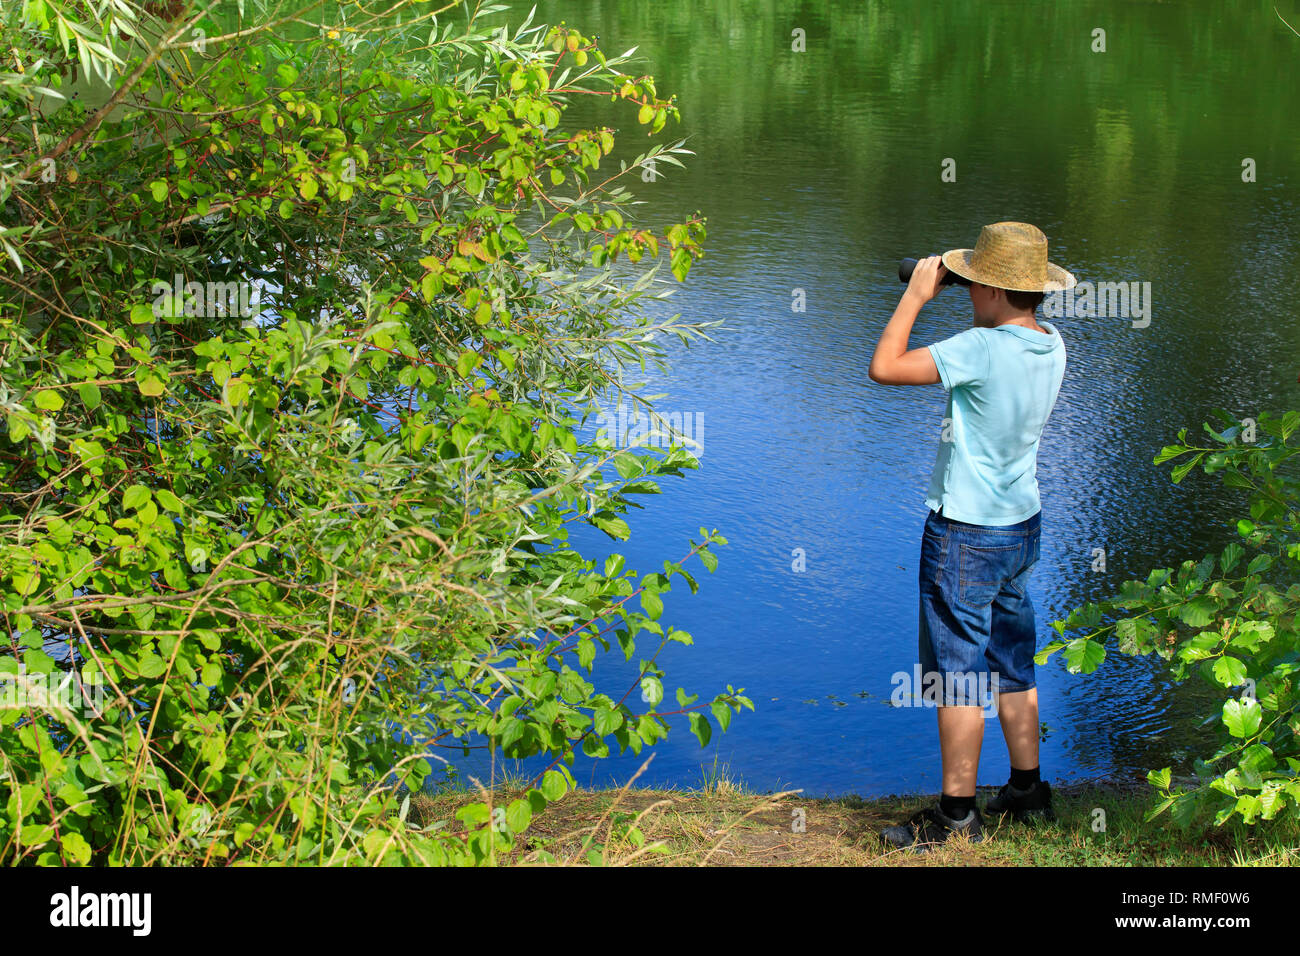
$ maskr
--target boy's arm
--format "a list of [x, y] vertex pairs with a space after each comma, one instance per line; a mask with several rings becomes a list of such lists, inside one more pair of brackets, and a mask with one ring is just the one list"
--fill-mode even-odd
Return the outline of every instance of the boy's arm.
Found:
[[924, 304], [934, 298], [940, 289], [939, 281], [948, 271], [941, 263], [939, 256], [931, 256], [918, 262], [907, 288], [880, 338], [870, 363], [869, 377], [879, 384], [906, 385], [940, 384], [941, 378], [928, 347], [908, 351], [908, 342], [912, 326]]

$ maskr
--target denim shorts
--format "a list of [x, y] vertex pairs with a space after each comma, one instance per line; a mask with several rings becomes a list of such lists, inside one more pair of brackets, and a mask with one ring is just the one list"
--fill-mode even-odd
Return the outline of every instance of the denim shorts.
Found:
[[920, 612], [919, 627], [919, 659], [931, 692], [925, 696], [940, 706], [986, 706], [991, 694], [1022, 691], [1035, 687], [1034, 656], [1036, 649], [1035, 615], [1027, 588], [1030, 572], [1039, 559], [1040, 512], [1019, 523], [1005, 526], [988, 526], [962, 523], [930, 510], [923, 533], [919, 571]]

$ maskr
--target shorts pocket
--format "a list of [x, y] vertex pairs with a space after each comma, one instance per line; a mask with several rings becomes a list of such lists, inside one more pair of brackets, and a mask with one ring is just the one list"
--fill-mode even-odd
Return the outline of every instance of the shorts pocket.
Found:
[[958, 600], [970, 608], [984, 608], [991, 604], [1007, 579], [1019, 570], [1019, 560], [1023, 547], [1023, 543], [990, 546], [974, 545], [963, 542], [960, 546]]

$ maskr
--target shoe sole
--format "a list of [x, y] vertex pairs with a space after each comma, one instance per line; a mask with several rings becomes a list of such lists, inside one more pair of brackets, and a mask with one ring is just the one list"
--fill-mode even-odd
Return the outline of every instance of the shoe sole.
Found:
[[998, 816], [1012, 815], [1015, 822], [1054, 822], [1056, 818], [1051, 808], [1047, 808], [1023, 810], [1015, 810], [1009, 809], [1003, 810], [991, 809], [986, 807], [983, 812], [987, 815]]
[[[903, 850], [914, 853], [928, 853], [953, 841], [951, 837], [949, 840], [936, 842], [922, 842], [901, 846], [893, 844], [886, 840], [882, 841], [890, 850]], [[969, 843], [974, 844], [984, 842], [984, 838], [982, 837], [969, 839]]]
[[[960, 834], [954, 834], [941, 841], [924, 841], [900, 844], [891, 840], [881, 832], [876, 832], [880, 842], [892, 850], [908, 850], [914, 852], [928, 852], [933, 849], [941, 846], [958, 838]], [[971, 843], [983, 843], [986, 835], [982, 832], [974, 836], [966, 835], [967, 841]]]

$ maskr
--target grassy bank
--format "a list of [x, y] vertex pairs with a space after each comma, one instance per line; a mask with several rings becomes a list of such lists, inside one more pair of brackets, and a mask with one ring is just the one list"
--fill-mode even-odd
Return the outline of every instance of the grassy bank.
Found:
[[[580, 864], [670, 866], [713, 865], [736, 866], [1183, 866], [1300, 865], [1300, 829], [1293, 824], [1263, 825], [1252, 832], [1238, 825], [1177, 830], [1166, 815], [1149, 824], [1142, 819], [1156, 800], [1146, 781], [1096, 780], [1053, 787], [1057, 822], [1028, 825], [986, 817], [986, 840], [978, 844], [959, 842], [922, 854], [887, 850], [875, 836], [880, 827], [900, 822], [936, 798], [932, 795], [902, 795], [865, 799], [855, 796], [810, 799], [797, 792], [759, 794], [724, 775], [710, 777], [700, 789], [608, 789], [572, 791], [534, 820], [520, 847], [499, 862], [511, 864]], [[442, 821], [454, 831], [462, 827], [453, 815], [460, 806], [485, 799], [483, 791], [463, 789], [413, 795], [410, 822], [427, 826]], [[512, 780], [492, 791], [494, 806], [522, 796], [523, 780]], [[1093, 832], [1098, 809], [1104, 810], [1105, 832]], [[980, 787], [980, 806], [997, 787]], [[797, 812], [802, 810], [803, 832], [794, 832]]]

